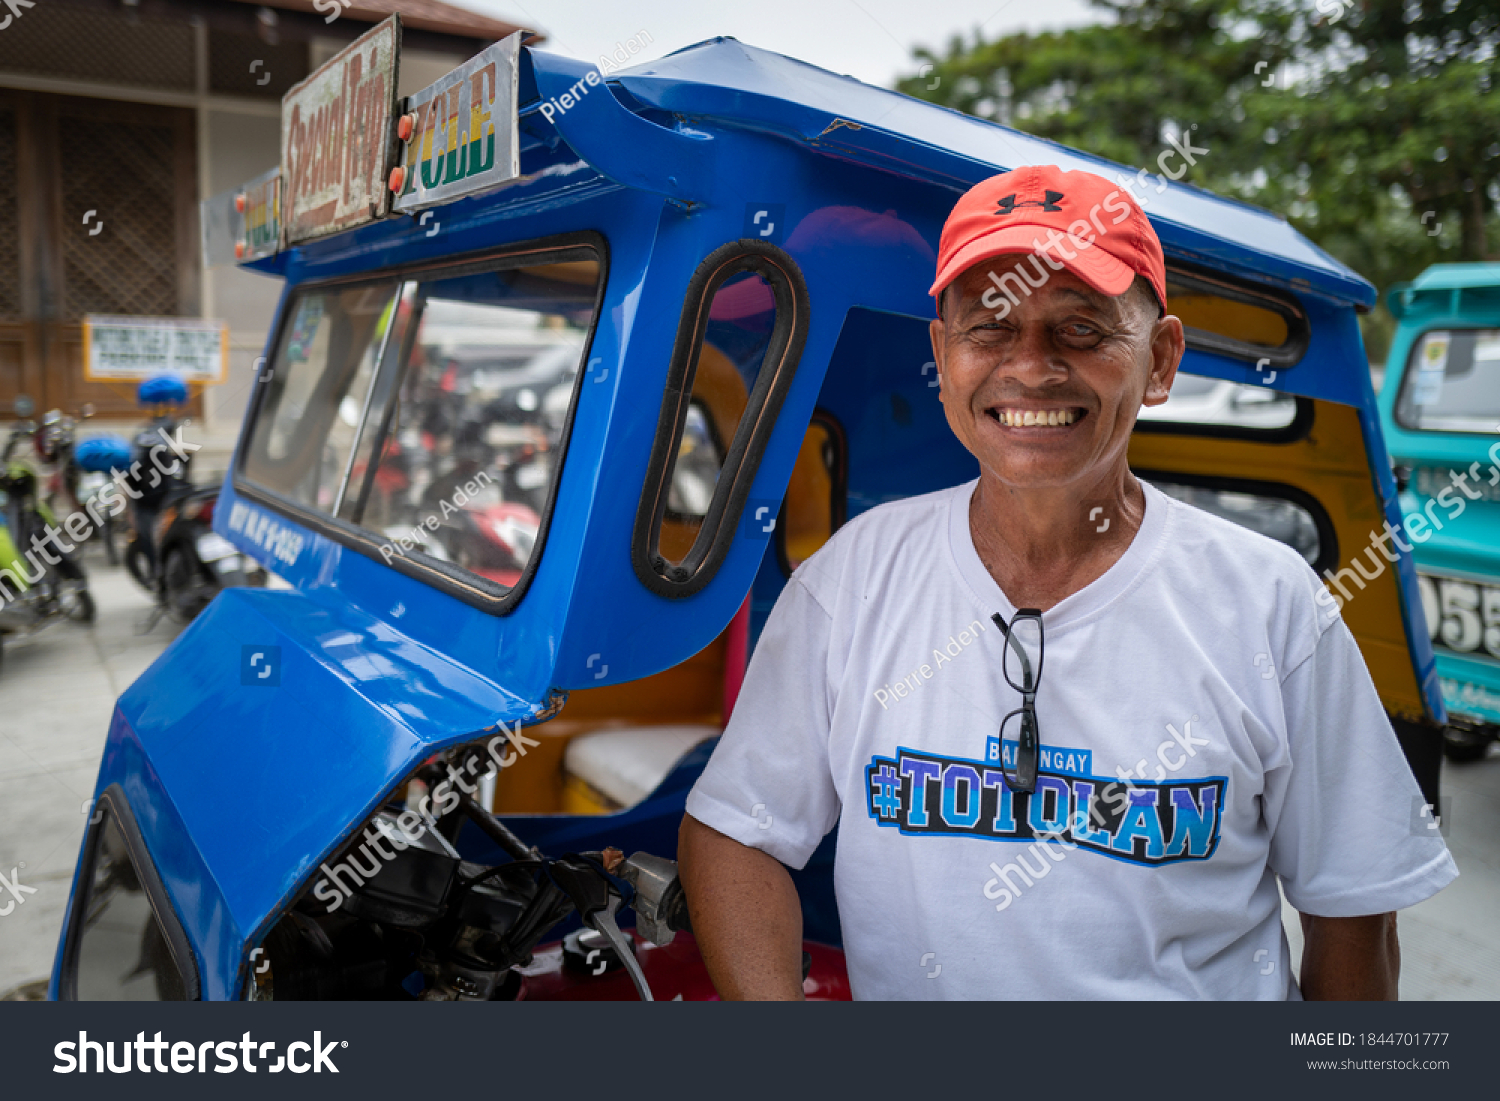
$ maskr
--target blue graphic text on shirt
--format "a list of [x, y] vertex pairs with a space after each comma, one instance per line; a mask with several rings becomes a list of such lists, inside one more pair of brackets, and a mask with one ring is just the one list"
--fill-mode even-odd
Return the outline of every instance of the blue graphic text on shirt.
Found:
[[999, 756], [1011, 763], [1012, 743], [990, 746], [989, 761], [949, 758], [901, 747], [895, 759], [876, 756], [866, 768], [868, 813], [877, 824], [910, 835], [968, 836], [1001, 841], [1059, 840], [1125, 862], [1146, 866], [1210, 858], [1217, 847], [1227, 779], [1223, 777], [1127, 783], [1091, 774], [1092, 760], [1088, 750], [1043, 746], [1035, 793], [1014, 792], [1006, 783]]

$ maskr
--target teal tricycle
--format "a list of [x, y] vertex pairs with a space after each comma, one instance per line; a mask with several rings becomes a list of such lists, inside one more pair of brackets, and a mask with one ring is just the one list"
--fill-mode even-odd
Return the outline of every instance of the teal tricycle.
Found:
[[1450, 723], [1445, 732], [1445, 750], [1452, 761], [1482, 758], [1500, 730], [1500, 263], [1434, 264], [1412, 282], [1391, 288], [1387, 302], [1400, 323], [1391, 350], [1379, 407], [1412, 540], [1420, 590]]

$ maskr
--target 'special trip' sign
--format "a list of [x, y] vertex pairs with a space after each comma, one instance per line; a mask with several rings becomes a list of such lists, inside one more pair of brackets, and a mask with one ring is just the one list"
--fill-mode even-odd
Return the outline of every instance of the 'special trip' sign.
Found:
[[329, 60], [315, 72], [287, 92], [282, 101], [281, 211], [287, 245], [330, 234], [385, 216], [391, 208], [386, 179], [396, 95], [401, 30], [399, 15], [394, 15]]

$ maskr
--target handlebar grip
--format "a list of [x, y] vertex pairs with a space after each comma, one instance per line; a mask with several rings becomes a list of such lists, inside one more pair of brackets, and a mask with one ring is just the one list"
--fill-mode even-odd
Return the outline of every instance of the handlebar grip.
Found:
[[691, 932], [690, 916], [675, 861], [641, 852], [633, 855], [622, 863], [617, 874], [635, 889], [635, 897], [632, 904], [638, 916], [637, 931], [656, 944], [668, 943], [676, 932]]

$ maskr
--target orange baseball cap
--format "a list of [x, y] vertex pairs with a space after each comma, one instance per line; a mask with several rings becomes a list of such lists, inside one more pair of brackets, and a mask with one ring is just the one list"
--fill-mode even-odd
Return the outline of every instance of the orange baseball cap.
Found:
[[1044, 165], [1022, 167], [990, 178], [974, 186], [960, 198], [945, 223], [941, 234], [936, 279], [929, 293], [936, 298], [958, 276], [977, 263], [1003, 254], [1046, 253], [1101, 293], [1113, 296], [1125, 293], [1138, 273], [1149, 281], [1164, 313], [1166, 300], [1164, 256], [1157, 235], [1130, 191], [1095, 174]]

